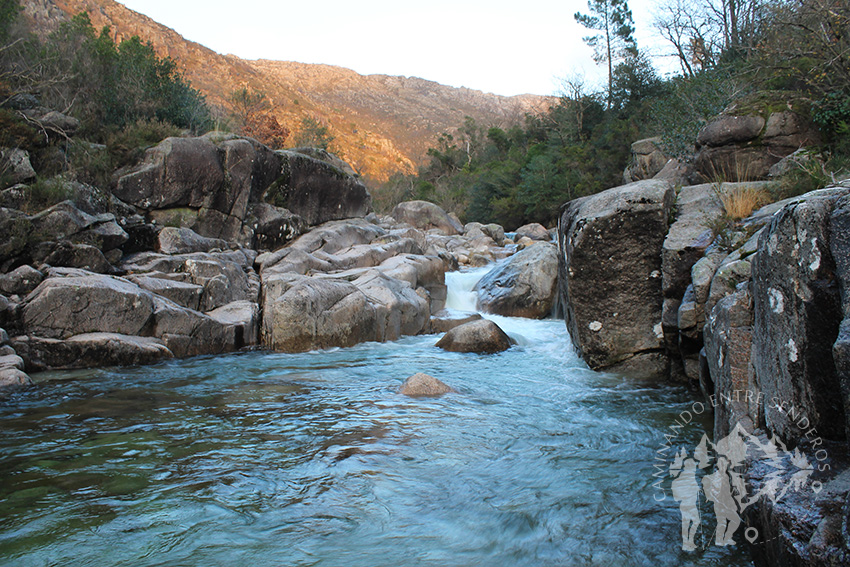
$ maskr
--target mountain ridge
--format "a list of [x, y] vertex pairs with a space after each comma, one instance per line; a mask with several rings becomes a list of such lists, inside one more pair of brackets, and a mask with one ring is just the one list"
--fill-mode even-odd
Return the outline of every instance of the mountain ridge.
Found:
[[554, 98], [535, 95], [502, 96], [463, 87], [451, 87], [421, 78], [378, 74], [362, 75], [344, 67], [264, 59], [246, 60], [231, 54], [224, 55], [184, 38], [177, 32], [112, 0], [22, 0], [25, 14], [42, 37], [77, 13], [87, 12], [97, 30], [108, 25], [116, 42], [136, 35], [151, 44], [159, 55], [170, 57], [193, 86], [206, 96], [210, 104], [221, 109], [227, 108], [230, 94], [243, 86], [265, 93], [271, 102], [273, 113], [281, 124], [297, 132], [304, 118], [314, 118], [328, 127], [335, 139], [333, 149], [367, 179], [381, 183], [395, 173], [412, 173], [425, 160], [427, 149], [435, 145], [439, 134], [456, 129], [468, 115], [484, 126], [509, 127], [522, 121], [526, 113], [544, 110]]

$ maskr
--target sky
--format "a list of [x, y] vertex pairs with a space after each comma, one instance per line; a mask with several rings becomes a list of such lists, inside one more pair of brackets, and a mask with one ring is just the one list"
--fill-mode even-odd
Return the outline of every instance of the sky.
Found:
[[[344, 66], [361, 74], [380, 74], [418, 77], [456, 87], [464, 87], [508, 96], [526, 93], [544, 95], [559, 94], [564, 77], [583, 76], [586, 84], [599, 88], [604, 82], [605, 68], [592, 62], [591, 51], [582, 40], [588, 31], [575, 22], [573, 15], [576, 11], [587, 13], [587, 0], [430, 0], [421, 3], [402, 0], [297, 0], [118, 0], [127, 7], [177, 31], [180, 35], [222, 54], [233, 54], [244, 59], [269, 59]], [[661, 47], [651, 28], [655, 0], [630, 0], [639, 47], [660, 53]]]

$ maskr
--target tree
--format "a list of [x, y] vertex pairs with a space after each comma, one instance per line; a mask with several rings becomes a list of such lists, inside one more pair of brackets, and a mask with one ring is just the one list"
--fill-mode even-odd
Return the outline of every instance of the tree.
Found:
[[335, 138], [330, 132], [328, 127], [315, 117], [303, 117], [301, 127], [296, 137], [295, 144], [298, 147], [310, 147], [322, 149], [328, 151]]
[[586, 43], [594, 49], [594, 60], [597, 64], [606, 63], [608, 68], [608, 107], [611, 108], [614, 76], [614, 63], [630, 54], [635, 54], [637, 50], [632, 15], [626, 0], [588, 0], [588, 9], [592, 14], [588, 15], [577, 12], [574, 16], [576, 21], [586, 28], [598, 33], [583, 38]]
[[243, 87], [233, 92], [229, 98], [232, 116], [242, 134], [256, 139], [273, 149], [282, 149], [290, 133], [289, 129], [281, 125], [272, 113], [272, 107], [265, 93], [253, 90], [247, 87]]

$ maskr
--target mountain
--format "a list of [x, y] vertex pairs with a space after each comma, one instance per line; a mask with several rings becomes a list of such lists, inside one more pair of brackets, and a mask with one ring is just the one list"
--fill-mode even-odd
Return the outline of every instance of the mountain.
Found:
[[441, 133], [455, 129], [468, 115], [484, 126], [507, 127], [519, 122], [526, 113], [545, 109], [553, 99], [535, 95], [506, 97], [464, 88], [454, 88], [423, 79], [380, 75], [363, 76], [342, 67], [267, 60], [244, 60], [232, 55], [221, 55], [199, 44], [187, 40], [171, 29], [112, 0], [21, 0], [25, 14], [43, 36], [76, 13], [88, 12], [95, 28], [110, 27], [117, 42], [135, 35], [153, 45], [159, 55], [172, 58], [193, 86], [204, 94], [210, 104], [225, 110], [229, 95], [242, 86], [265, 93], [272, 102], [275, 116], [281, 124], [296, 132], [304, 118], [315, 118], [327, 125], [335, 138], [333, 150], [353, 165], [365, 178], [378, 182], [384, 181], [397, 172], [414, 172]]

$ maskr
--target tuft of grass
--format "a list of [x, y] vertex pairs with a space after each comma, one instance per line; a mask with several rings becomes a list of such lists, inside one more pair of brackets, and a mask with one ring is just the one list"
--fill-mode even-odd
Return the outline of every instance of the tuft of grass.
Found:
[[59, 178], [44, 179], [38, 178], [35, 182], [30, 185], [21, 188], [20, 203], [20, 210], [31, 215], [71, 198], [74, 195], [63, 179]]
[[715, 184], [714, 189], [725, 211], [725, 216], [732, 220], [740, 220], [746, 218], [751, 215], [754, 210], [772, 201], [770, 194], [760, 186], [745, 184]]

